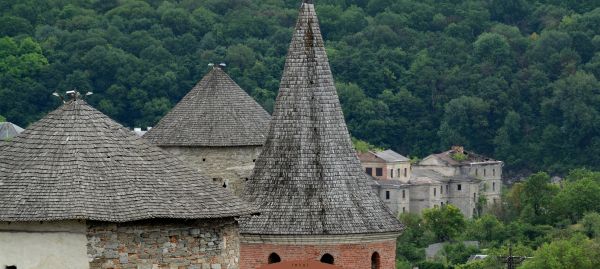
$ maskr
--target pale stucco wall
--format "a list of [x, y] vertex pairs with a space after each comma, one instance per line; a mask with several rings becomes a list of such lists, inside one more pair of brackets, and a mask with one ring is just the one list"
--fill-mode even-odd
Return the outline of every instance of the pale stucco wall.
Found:
[[60, 222], [14, 222], [10, 223], [4, 222], [0, 222], [0, 268], [13, 265], [20, 269], [85, 269], [89, 268], [89, 264], [87, 254], [86, 226], [84, 222], [70, 221], [62, 221]]
[[[410, 192], [408, 186], [396, 187], [383, 186], [379, 188], [378, 194], [380, 198], [383, 202], [391, 211], [396, 216], [404, 212], [410, 212]], [[387, 199], [386, 192], [389, 192], [389, 199]], [[404, 191], [404, 196], [402, 195]]]
[[256, 159], [262, 150], [262, 146], [241, 146], [239, 147], [162, 147], [186, 163], [191, 167], [196, 169], [208, 178], [212, 179], [220, 185], [224, 185], [236, 195], [240, 195], [245, 184], [246, 178], [250, 178]]
[[[362, 162], [363, 169], [366, 173], [366, 168], [372, 168], [372, 176], [379, 179], [390, 180], [398, 180], [405, 183], [410, 179], [411, 175], [411, 166], [410, 162], [397, 162], [393, 163], [371, 162]], [[376, 168], [382, 168], [382, 175], [377, 177], [376, 173]]]

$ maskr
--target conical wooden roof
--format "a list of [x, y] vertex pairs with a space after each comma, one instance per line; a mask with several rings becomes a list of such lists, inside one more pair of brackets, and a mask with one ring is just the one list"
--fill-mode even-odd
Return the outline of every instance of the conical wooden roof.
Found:
[[313, 4], [303, 2], [288, 53], [278, 95], [267, 138], [262, 153], [257, 160], [253, 175], [247, 183], [243, 198], [259, 206], [260, 215], [240, 220], [242, 234], [309, 235], [372, 233], [399, 232], [403, 227], [374, 193], [353, 149], [334, 84]]
[[253, 99], [243, 90], [222, 70], [218, 67], [214, 67], [167, 115], [160, 120], [158, 124], [143, 136], [158, 146], [237, 146], [264, 145], [270, 115]]
[[34, 221], [79, 219], [121, 222], [155, 218], [195, 219], [233, 217], [256, 212], [254, 208], [230, 194], [226, 190], [204, 178], [173, 156], [152, 145], [81, 100], [68, 102], [35, 123], [14, 139], [1, 145], [2, 153], [0, 160], [0, 221]]

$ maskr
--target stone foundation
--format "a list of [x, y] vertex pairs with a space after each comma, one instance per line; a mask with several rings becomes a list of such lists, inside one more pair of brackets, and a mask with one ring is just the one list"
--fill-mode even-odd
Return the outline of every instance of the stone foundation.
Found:
[[153, 220], [119, 224], [99, 222], [88, 222], [87, 236], [88, 242], [88, 255], [91, 269], [124, 269], [128, 268], [143, 269], [235, 269], [239, 268], [239, 231], [235, 220], [231, 219], [222, 220]]

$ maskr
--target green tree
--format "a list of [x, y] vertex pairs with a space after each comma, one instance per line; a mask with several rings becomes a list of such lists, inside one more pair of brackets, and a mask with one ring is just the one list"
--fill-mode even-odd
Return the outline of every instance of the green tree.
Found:
[[439, 208], [423, 209], [423, 221], [427, 228], [433, 232], [438, 240], [442, 242], [456, 237], [465, 227], [465, 220], [463, 215], [460, 210], [456, 206], [449, 204]]
[[600, 258], [597, 253], [600, 253], [600, 246], [597, 242], [593, 241], [582, 235], [577, 235], [572, 238], [568, 239], [554, 241], [543, 245], [533, 254], [533, 258], [526, 260], [525, 263], [519, 268], [528, 269], [540, 269], [544, 268], [555, 269], [563, 269], [572, 268], [589, 269], [598, 268], [600, 265]]

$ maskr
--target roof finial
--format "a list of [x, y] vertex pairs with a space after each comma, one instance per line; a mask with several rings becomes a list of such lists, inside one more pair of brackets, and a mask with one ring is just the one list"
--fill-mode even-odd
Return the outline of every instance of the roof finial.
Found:
[[[55, 92], [51, 95], [58, 97], [62, 100], [63, 103], [67, 103], [65, 102], [75, 100], [79, 99], [82, 99], [82, 95], [76, 90], [78, 89], [72, 89], [74, 90], [67, 91], [66, 90], [65, 95], [61, 95], [56, 92]], [[84, 96], [89, 96], [93, 94], [92, 92], [88, 91]]]

